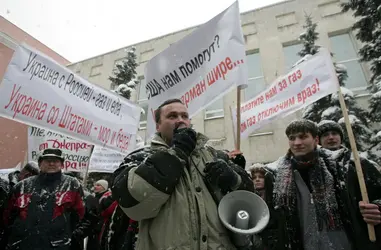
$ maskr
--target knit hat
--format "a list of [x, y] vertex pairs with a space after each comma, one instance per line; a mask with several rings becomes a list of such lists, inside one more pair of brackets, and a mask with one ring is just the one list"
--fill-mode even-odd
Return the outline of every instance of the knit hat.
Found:
[[342, 127], [338, 123], [331, 120], [322, 120], [318, 125], [318, 132], [319, 140], [323, 134], [329, 131], [334, 131], [338, 133], [340, 136], [342, 141], [343, 139], [343, 131]]
[[97, 180], [99, 181], [95, 182], [95, 185], [99, 185], [102, 186], [106, 191], [108, 188], [108, 182], [106, 180], [100, 179], [102, 180]]
[[39, 168], [37, 163], [33, 161], [28, 162], [24, 167], [23, 170], [25, 169], [25, 170], [34, 175], [38, 175], [39, 173]]

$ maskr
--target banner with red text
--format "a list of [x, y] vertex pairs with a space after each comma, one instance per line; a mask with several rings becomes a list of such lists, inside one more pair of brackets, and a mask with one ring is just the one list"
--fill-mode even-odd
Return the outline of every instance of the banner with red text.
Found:
[[63, 153], [65, 160], [63, 168], [64, 171], [76, 172], [80, 172], [85, 171], [88, 166], [89, 166], [91, 153], [93, 145], [81, 141], [75, 140], [69, 137], [41, 128], [30, 126], [28, 129], [28, 161], [33, 161], [37, 162], [39, 157], [42, 153], [44, 149], [50, 148], [54, 148], [61, 149]]
[[[308, 58], [302, 63], [296, 66], [287, 74], [277, 79], [261, 93], [245, 103], [241, 104], [241, 138], [244, 139], [256, 130], [276, 119], [282, 118], [297, 111], [330, 94], [334, 93], [338, 90], [338, 86], [336, 74], [329, 51], [325, 49], [320, 49], [320, 52]], [[236, 108], [231, 107], [232, 112], [232, 116], [234, 127], [237, 123]]]
[[127, 152], [134, 149], [140, 116], [141, 108], [125, 99], [113, 93], [93, 84], [74, 74], [68, 69], [60, 65], [45, 55], [23, 44], [16, 50], [4, 76], [3, 82], [0, 86], [0, 116], [21, 122], [26, 124], [43, 128], [92, 144], [98, 145], [122, 152]]
[[171, 46], [150, 60], [147, 64], [145, 70], [146, 92], [147, 92], [149, 107], [149, 114], [147, 118], [147, 137], [151, 136], [155, 132], [154, 111], [159, 105], [168, 99], [177, 98], [181, 99], [188, 109], [189, 115], [193, 116], [237, 86], [246, 87], [248, 78], [246, 62], [245, 45], [241, 27], [238, 1], [237, 1], [224, 11], [203, 25], [199, 27], [189, 35]]

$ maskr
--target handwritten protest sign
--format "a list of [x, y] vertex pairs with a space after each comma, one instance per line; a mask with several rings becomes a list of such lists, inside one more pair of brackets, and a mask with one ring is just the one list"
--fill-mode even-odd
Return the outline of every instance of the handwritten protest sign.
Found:
[[247, 68], [245, 60], [245, 44], [240, 23], [238, 0], [233, 5], [197, 29], [189, 35], [156, 56], [147, 63], [145, 70], [146, 90], [149, 101], [149, 109], [151, 113], [147, 118], [147, 136], [151, 136], [154, 132], [154, 110], [162, 103], [166, 100], [173, 98], [180, 98], [187, 107], [190, 116], [194, 115], [224, 95], [233, 88], [238, 86], [245, 87], [247, 83]]
[[126, 155], [104, 148], [96, 146], [94, 149], [93, 153], [90, 160], [90, 164], [89, 173], [94, 172], [113, 173], [120, 165], [123, 161]]
[[0, 87], [0, 115], [20, 122], [50, 130], [79, 140], [98, 145], [122, 152], [127, 152], [134, 148], [141, 108], [136, 105], [109, 91], [103, 89], [74, 74], [45, 55], [23, 44], [15, 52], [5, 74], [4, 79]]
[[[311, 57], [301, 64], [297, 65], [287, 74], [278, 78], [264, 91], [250, 100], [242, 104], [240, 108], [241, 114], [241, 138], [246, 138], [256, 130], [276, 119], [282, 118], [302, 108], [307, 106], [324, 97], [337, 91], [336, 74], [329, 51], [320, 48], [320, 52]], [[233, 125], [236, 126], [236, 110], [232, 108]]]
[[[96, 172], [113, 173], [120, 165], [123, 161], [126, 156], [125, 154], [118, 153], [114, 151], [104, 148], [97, 146], [95, 146], [92, 154], [90, 160], [90, 165], [89, 172]], [[144, 147], [144, 142], [142, 138], [138, 135], [137, 138], [136, 148], [139, 148]]]
[[89, 165], [90, 160], [91, 152], [93, 146], [85, 142], [78, 141], [66, 136], [47, 130], [40, 128], [30, 126], [28, 129], [28, 161], [38, 161], [38, 158], [44, 149], [49, 148], [57, 148], [62, 150], [65, 161], [63, 167], [65, 171], [78, 172], [84, 171]]

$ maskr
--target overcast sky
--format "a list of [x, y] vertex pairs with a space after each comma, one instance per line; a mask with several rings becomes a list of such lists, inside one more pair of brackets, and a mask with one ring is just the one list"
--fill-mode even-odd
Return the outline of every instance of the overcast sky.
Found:
[[[235, 0], [106, 0], [15, 0], [0, 0], [0, 14], [4, 17], [42, 42], [72, 62], [76, 62], [113, 50], [149, 39], [206, 22], [232, 4]], [[275, 3], [282, 0], [239, 0], [240, 11], [243, 12]]]

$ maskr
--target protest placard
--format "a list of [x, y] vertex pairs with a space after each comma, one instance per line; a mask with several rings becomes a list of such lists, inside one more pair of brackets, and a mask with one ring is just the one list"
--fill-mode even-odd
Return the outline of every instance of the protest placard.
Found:
[[[111, 173], [115, 171], [120, 165], [123, 161], [126, 156], [125, 154], [118, 153], [114, 151], [104, 148], [97, 146], [95, 146], [93, 152], [91, 156], [90, 161], [89, 173], [94, 172], [98, 172]], [[138, 135], [137, 138], [136, 148], [139, 148], [144, 147], [144, 142], [142, 138]]]
[[45, 129], [31, 126], [28, 126], [28, 161], [38, 161], [38, 158], [45, 149], [50, 148], [56, 148], [62, 150], [65, 161], [63, 167], [64, 171], [79, 172], [84, 171], [89, 165], [91, 153], [93, 145], [80, 141], [71, 138]]
[[[256, 130], [276, 119], [282, 118], [303, 108], [324, 97], [337, 91], [338, 87], [336, 78], [336, 74], [329, 51], [322, 48], [318, 53], [310, 57], [300, 64], [295, 66], [289, 73], [277, 79], [261, 93], [245, 103], [241, 104], [240, 110], [241, 114], [240, 130], [242, 139], [247, 137]], [[233, 123], [236, 127], [237, 114], [236, 109], [231, 107]]]
[[140, 117], [140, 107], [117, 95], [98, 86], [92, 84], [86, 80], [74, 74], [68, 69], [60, 65], [45, 55], [23, 44], [15, 52], [6, 72], [0, 88], [0, 116], [15, 120], [26, 124], [43, 128], [86, 142], [102, 146], [122, 152], [127, 152], [135, 147], [136, 136]]
[[0, 178], [1, 178], [8, 181], [8, 175], [13, 172], [18, 171], [22, 170], [21, 169], [21, 162], [19, 162], [14, 168], [6, 169], [0, 169]]
[[90, 164], [89, 173], [94, 172], [113, 173], [120, 165], [123, 161], [126, 155], [104, 148], [97, 146], [95, 146], [95, 147], [90, 160]]
[[173, 44], [168, 48], [150, 60], [147, 64], [145, 70], [146, 91], [148, 96], [149, 112], [147, 119], [147, 137], [151, 136], [154, 132], [155, 128], [154, 117], [154, 110], [162, 103], [166, 100], [179, 97], [186, 106], [191, 117], [227, 93], [233, 88], [238, 86], [245, 87], [247, 83], [247, 68], [245, 60], [245, 44], [241, 27], [238, 0], [234, 4], [178, 42]]

